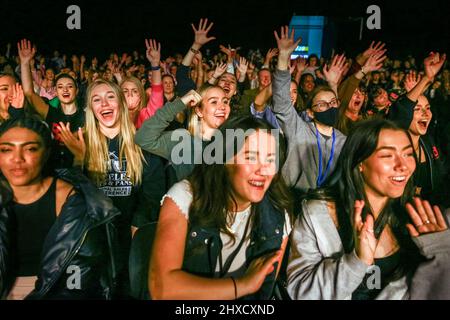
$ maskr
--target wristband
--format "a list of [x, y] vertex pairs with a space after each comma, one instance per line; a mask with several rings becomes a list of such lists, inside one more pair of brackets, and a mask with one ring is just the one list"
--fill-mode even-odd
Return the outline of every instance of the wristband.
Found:
[[150, 70], [155, 71], [160, 70], [160, 66], [154, 66], [156, 67], [152, 66], [151, 65]]
[[234, 290], [235, 295], [235, 299], [236, 301], [238, 297], [237, 296], [237, 287], [236, 282], [234, 278], [235, 277], [231, 277], [232, 282], [233, 280]]
[[361, 68], [361, 71], [365, 77], [367, 75], [363, 68], [363, 65]]
[[197, 54], [201, 51], [195, 49], [191, 47], [190, 50], [192, 52], [195, 54]]

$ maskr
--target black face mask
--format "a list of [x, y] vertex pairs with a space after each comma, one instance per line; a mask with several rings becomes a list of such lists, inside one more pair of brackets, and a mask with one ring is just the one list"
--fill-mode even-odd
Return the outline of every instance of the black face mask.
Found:
[[339, 112], [338, 108], [330, 107], [327, 111], [319, 112], [314, 112], [314, 116], [317, 121], [325, 125], [330, 126], [334, 126], [338, 117]]

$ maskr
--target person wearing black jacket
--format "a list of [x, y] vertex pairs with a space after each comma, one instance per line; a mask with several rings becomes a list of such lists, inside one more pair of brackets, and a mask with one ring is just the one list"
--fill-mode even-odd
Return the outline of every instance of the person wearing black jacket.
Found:
[[46, 169], [51, 141], [51, 134], [46, 124], [33, 118], [22, 118], [6, 120], [0, 127], [0, 299], [110, 299], [114, 294], [114, 285], [116, 265], [115, 252], [116, 234], [110, 222], [120, 214], [109, 199], [85, 177], [77, 172], [62, 170], [56, 175], [48, 175]]
[[408, 130], [410, 134], [418, 161], [418, 165], [414, 175], [414, 179], [416, 188], [416, 195], [421, 197], [435, 204], [449, 206], [449, 201], [446, 196], [445, 177], [446, 173], [443, 164], [439, 151], [431, 136], [427, 132], [432, 116], [430, 105], [427, 98], [422, 94], [426, 89], [440, 70], [446, 58], [445, 54], [441, 55], [432, 53], [424, 60], [425, 74], [421, 79], [415, 79], [413, 84], [407, 87], [407, 95], [400, 97], [392, 107], [388, 115], [389, 119], [394, 121], [402, 127]]

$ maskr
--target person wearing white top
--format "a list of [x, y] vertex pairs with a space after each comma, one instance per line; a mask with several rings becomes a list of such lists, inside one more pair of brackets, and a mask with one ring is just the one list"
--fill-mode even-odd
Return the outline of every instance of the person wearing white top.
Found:
[[[282, 162], [284, 155], [284, 144], [277, 142], [278, 130], [271, 127], [267, 122], [248, 116], [228, 120], [220, 129], [224, 142], [221, 146], [223, 150], [223, 164], [201, 164], [196, 166], [192, 174], [187, 179], [175, 184], [163, 198], [150, 264], [149, 277], [150, 295], [152, 299], [231, 299], [244, 298], [269, 299], [276, 279], [291, 228], [290, 216], [291, 210], [291, 201], [282, 177], [277, 171], [277, 161]], [[236, 136], [224, 135], [227, 129], [241, 129], [248, 134], [241, 141]], [[233, 150], [232, 158], [225, 158], [226, 150]], [[222, 186], [221, 191], [216, 186]]]

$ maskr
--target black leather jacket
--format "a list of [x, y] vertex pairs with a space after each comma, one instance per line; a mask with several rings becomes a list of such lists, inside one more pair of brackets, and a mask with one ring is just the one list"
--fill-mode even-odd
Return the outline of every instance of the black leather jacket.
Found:
[[[64, 169], [58, 172], [57, 178], [67, 181], [75, 187], [76, 193], [67, 199], [58, 217], [49, 232], [44, 243], [41, 258], [41, 266], [35, 288], [26, 298], [31, 299], [110, 299], [114, 293], [115, 271], [115, 252], [114, 252], [116, 237], [114, 228], [110, 222], [115, 217], [121, 212], [114, 207], [111, 200], [103, 195], [89, 180], [80, 173], [76, 171]], [[15, 279], [12, 268], [12, 263], [14, 259], [12, 247], [14, 239], [14, 227], [13, 218], [7, 205], [0, 199], [0, 298], [4, 298], [11, 289]]]

